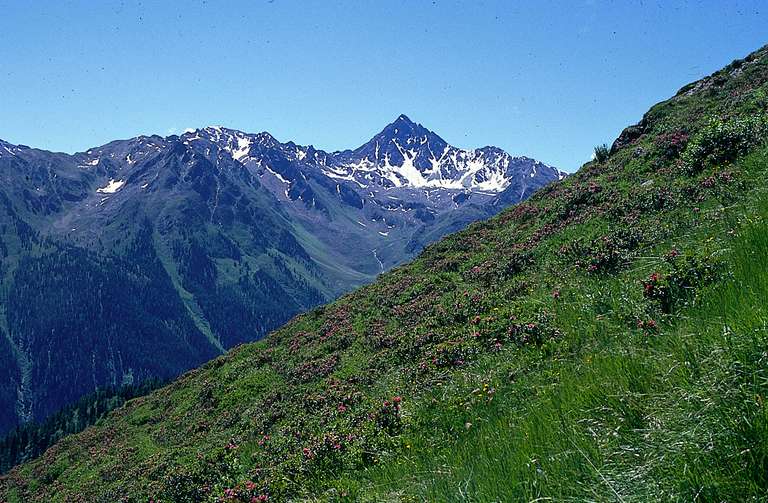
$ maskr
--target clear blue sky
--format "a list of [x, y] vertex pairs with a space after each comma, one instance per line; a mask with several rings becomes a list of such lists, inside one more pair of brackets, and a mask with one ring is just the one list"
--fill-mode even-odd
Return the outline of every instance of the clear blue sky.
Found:
[[0, 1], [0, 139], [66, 152], [81, 151], [114, 139], [154, 133], [165, 135], [191, 127], [217, 124], [252, 132], [267, 130], [283, 141], [291, 140], [329, 150], [358, 146], [403, 112], [459, 147], [500, 146], [511, 153], [529, 155], [572, 172], [588, 158], [595, 144], [612, 141], [624, 126], [637, 121], [649, 106], [672, 95], [679, 88], [768, 43], [768, 3], [715, 0], [699, 2], [625, 1], [522, 2], [510, 1], [323, 1], [257, 0], [235, 1]]

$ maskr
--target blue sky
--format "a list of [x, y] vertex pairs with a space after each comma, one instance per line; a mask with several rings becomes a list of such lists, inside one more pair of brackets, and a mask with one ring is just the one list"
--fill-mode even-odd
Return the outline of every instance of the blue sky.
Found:
[[499, 146], [513, 154], [528, 155], [572, 172], [588, 159], [595, 144], [612, 141], [624, 126], [637, 121], [651, 105], [672, 95], [679, 88], [768, 43], [768, 5], [763, 1], [616, 2], [419, 1], [294, 1], [284, 0], [136, 2], [70, 1], [33, 2], [0, 0], [0, 139], [58, 151], [81, 151], [114, 139], [154, 133], [166, 135], [188, 128], [216, 124], [252, 132], [267, 130], [283, 141], [291, 140], [329, 150], [358, 146], [403, 112], [459, 147]]

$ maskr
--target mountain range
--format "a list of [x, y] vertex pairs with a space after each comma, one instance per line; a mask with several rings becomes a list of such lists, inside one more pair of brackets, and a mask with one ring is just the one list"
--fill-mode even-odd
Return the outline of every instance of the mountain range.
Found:
[[77, 154], [54, 153], [0, 140], [0, 432], [27, 421], [39, 420], [97, 387], [136, 383], [150, 377], [168, 379], [241, 343], [256, 340], [297, 314], [374, 279], [376, 275], [416, 255], [426, 244], [524, 199], [544, 185], [564, 177], [565, 173], [528, 157], [513, 157], [495, 146], [466, 151], [450, 145], [433, 132], [401, 115], [367, 143], [354, 150], [331, 152], [277, 140], [266, 132], [251, 134], [221, 127], [206, 127], [171, 136], [144, 136], [112, 142]]

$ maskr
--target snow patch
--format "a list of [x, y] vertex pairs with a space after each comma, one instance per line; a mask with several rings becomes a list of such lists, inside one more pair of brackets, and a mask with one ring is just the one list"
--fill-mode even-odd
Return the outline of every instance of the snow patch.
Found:
[[99, 164], [100, 160], [101, 159], [97, 158], [90, 161], [86, 162], [86, 165], [91, 166], [96, 166]]
[[103, 187], [97, 189], [98, 194], [99, 193], [114, 194], [124, 186], [125, 182], [124, 180], [118, 180], [110, 179], [107, 185]]
[[238, 161], [247, 156], [249, 152], [251, 143], [251, 139], [247, 137], [237, 137], [237, 149], [231, 152], [234, 159]]
[[270, 173], [275, 176], [278, 180], [285, 184], [290, 184], [290, 182], [277, 172], [271, 169], [270, 167], [266, 166], [265, 169]]

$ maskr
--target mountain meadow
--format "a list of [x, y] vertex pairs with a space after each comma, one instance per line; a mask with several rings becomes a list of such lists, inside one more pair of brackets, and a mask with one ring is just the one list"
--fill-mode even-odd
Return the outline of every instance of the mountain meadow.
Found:
[[413, 261], [380, 275], [373, 283], [297, 317], [258, 342], [242, 344], [152, 393], [130, 400], [82, 432], [65, 437], [38, 458], [18, 466], [0, 479], [1, 502], [65, 502], [459, 501], [765, 501], [768, 488], [768, 270], [768, 46], [659, 102], [575, 174], [538, 190], [530, 199], [428, 246]]

